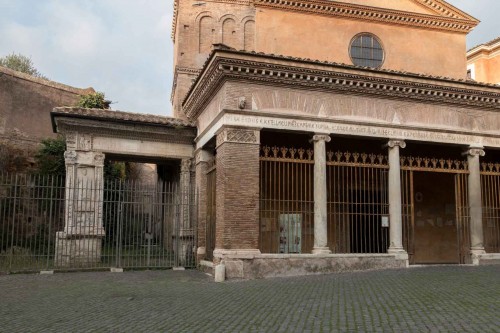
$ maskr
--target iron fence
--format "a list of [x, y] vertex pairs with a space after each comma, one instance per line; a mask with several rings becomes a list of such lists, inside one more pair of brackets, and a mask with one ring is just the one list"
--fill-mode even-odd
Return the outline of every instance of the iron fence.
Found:
[[114, 268], [147, 268], [194, 267], [196, 243], [196, 199], [193, 192], [183, 193], [178, 183], [160, 181], [150, 184], [133, 181], [105, 180], [103, 184], [80, 182], [73, 186], [66, 185], [65, 177], [10, 174], [0, 174], [0, 272], [24, 272], [46, 270], [105, 269]]

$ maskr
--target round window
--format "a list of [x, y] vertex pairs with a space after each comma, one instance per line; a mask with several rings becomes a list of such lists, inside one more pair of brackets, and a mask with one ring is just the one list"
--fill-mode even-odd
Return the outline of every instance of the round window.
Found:
[[351, 59], [354, 65], [359, 66], [377, 68], [381, 67], [384, 60], [384, 51], [380, 42], [377, 37], [371, 34], [367, 33], [359, 34], [352, 39], [349, 50]]

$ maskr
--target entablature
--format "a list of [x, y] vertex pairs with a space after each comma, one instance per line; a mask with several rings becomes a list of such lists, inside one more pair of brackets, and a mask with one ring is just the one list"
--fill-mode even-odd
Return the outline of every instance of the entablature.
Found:
[[339, 92], [345, 94], [368, 95], [391, 99], [414, 100], [424, 103], [435, 103], [489, 110], [500, 110], [500, 87], [486, 84], [481, 84], [469, 81], [429, 76], [390, 70], [378, 70], [341, 64], [315, 61], [304, 59], [248, 52], [224, 50], [216, 50], [212, 54], [188, 94], [183, 104], [184, 111], [189, 118], [195, 120], [212, 98], [226, 81], [234, 81], [283, 86], [306, 89]]

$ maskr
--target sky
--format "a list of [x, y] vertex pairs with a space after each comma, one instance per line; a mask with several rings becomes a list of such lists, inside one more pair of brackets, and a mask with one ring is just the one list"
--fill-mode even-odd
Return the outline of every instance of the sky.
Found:
[[[170, 94], [173, 76], [173, 44], [170, 36], [173, 7], [173, 0], [0, 0], [0, 57], [13, 53], [20, 53], [31, 57], [37, 69], [51, 80], [81, 88], [92, 87], [98, 91], [105, 92], [107, 98], [114, 102], [111, 108], [127, 111], [171, 116]], [[472, 15], [483, 22], [467, 38], [468, 48], [500, 36], [500, 21], [497, 16], [500, 11], [500, 0], [449, 0], [448, 2]]]

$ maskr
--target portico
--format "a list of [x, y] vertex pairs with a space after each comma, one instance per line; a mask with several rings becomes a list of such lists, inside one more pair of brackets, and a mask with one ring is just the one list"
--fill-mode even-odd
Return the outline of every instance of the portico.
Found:
[[[478, 179], [483, 148], [500, 149], [500, 135], [496, 129], [500, 124], [500, 96], [498, 88], [453, 80], [367, 69], [298, 59], [224, 50], [214, 52], [184, 101], [186, 115], [198, 122], [197, 150], [206, 150], [215, 156], [215, 168], [217, 175], [217, 215], [215, 219], [215, 247], [204, 251], [213, 251], [215, 264], [225, 263], [227, 278], [244, 278], [387, 267], [404, 267], [418, 259], [415, 255], [415, 230], [431, 223], [436, 228], [454, 227], [457, 242], [446, 251], [456, 251], [456, 263], [481, 263], [492, 257], [484, 253], [481, 185]], [[415, 172], [452, 174], [456, 183], [447, 189], [453, 202], [443, 202], [443, 216], [420, 218], [415, 210], [415, 193], [410, 179]]]

